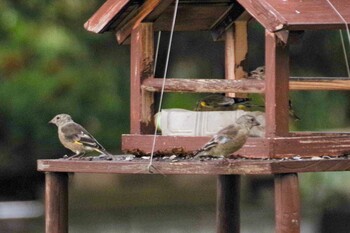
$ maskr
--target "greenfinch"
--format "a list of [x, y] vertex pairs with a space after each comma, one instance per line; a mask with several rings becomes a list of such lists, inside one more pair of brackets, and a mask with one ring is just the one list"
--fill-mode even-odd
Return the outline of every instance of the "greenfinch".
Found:
[[60, 141], [64, 147], [74, 152], [76, 154], [68, 158], [71, 159], [76, 157], [83, 156], [86, 152], [96, 151], [108, 157], [112, 157], [112, 155], [108, 152], [106, 150], [89, 132], [80, 125], [76, 123], [72, 120], [71, 116], [67, 114], [59, 114], [54, 117], [49, 123], [55, 124], [58, 128], [58, 136]]
[[250, 129], [255, 126], [259, 126], [260, 125], [254, 116], [246, 114], [238, 118], [235, 123], [228, 126], [222, 129], [215, 134], [204, 146], [194, 153], [196, 159], [207, 156], [218, 157], [229, 157], [233, 153], [241, 148], [245, 144], [247, 139], [249, 135]]

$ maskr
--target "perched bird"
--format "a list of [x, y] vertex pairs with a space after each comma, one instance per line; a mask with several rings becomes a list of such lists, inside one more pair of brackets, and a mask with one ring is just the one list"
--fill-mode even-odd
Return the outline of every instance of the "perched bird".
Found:
[[245, 143], [248, 137], [250, 129], [255, 126], [259, 126], [260, 125], [254, 116], [246, 114], [238, 118], [235, 123], [228, 126], [224, 128], [219, 131], [213, 136], [209, 142], [208, 142], [200, 149], [195, 153], [195, 159], [206, 156], [221, 157], [221, 156], [226, 157], [230, 155], [234, 152], [240, 149]]
[[55, 124], [58, 128], [58, 135], [59, 139], [63, 146], [76, 153], [68, 159], [80, 156], [83, 156], [87, 152], [96, 151], [108, 157], [112, 157], [112, 155], [108, 152], [106, 150], [89, 132], [80, 125], [76, 123], [72, 120], [71, 116], [67, 114], [59, 114], [54, 117], [49, 123]]
[[254, 70], [250, 72], [248, 78], [250, 79], [265, 80], [265, 66], [260, 66], [258, 67]]
[[220, 111], [235, 110], [244, 108], [244, 105], [249, 104], [250, 104], [250, 100], [249, 98], [245, 98], [229, 97], [219, 94], [213, 94], [205, 97], [198, 101], [195, 110], [198, 111]]

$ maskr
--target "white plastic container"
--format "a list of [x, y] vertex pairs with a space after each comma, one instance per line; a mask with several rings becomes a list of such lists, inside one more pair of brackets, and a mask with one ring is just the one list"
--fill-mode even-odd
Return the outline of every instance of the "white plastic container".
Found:
[[250, 112], [241, 110], [233, 111], [205, 111], [201, 112], [197, 111], [193, 111], [182, 109], [163, 109], [162, 111], [156, 114], [155, 119], [158, 130], [161, 131], [162, 135], [169, 136], [212, 136], [221, 129], [229, 125], [234, 123], [240, 116], [247, 114], [255, 116], [257, 120], [261, 125], [257, 127], [253, 127], [250, 134], [251, 136], [260, 137], [264, 137], [265, 127], [265, 120], [264, 113], [258, 111]]

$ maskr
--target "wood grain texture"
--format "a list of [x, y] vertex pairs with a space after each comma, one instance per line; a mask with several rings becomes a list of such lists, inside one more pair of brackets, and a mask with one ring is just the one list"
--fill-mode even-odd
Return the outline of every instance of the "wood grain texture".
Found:
[[45, 233], [68, 233], [68, 177], [67, 173], [61, 173], [49, 172], [45, 174]]
[[[229, 174], [246, 175], [279, 174], [290, 173], [318, 172], [335, 171], [350, 171], [350, 159], [340, 158], [332, 158], [334, 159], [306, 160], [269, 160], [255, 159], [253, 160], [245, 159], [212, 160], [208, 161], [181, 160], [176, 162], [164, 161], [154, 161], [153, 164], [157, 169], [156, 173], [169, 174], [198, 175], [231, 175]], [[150, 174], [147, 168], [149, 160], [138, 159], [133, 161], [97, 161], [71, 160], [59, 159], [57, 160], [38, 160], [37, 170], [41, 172], [51, 172], [96, 173], [132, 174]]]
[[[305, 134], [307, 135], [293, 133], [293, 135], [288, 137], [262, 138], [248, 138], [247, 143], [238, 151], [233, 155], [249, 158], [290, 158], [296, 156], [307, 158], [315, 156], [340, 156], [346, 154], [350, 154], [350, 135], [345, 133], [337, 134]], [[209, 137], [168, 136], [157, 136], [155, 148], [156, 154], [167, 155], [177, 154], [182, 155], [190, 154], [192, 153], [206, 143], [211, 138]], [[148, 154], [151, 152], [153, 140], [153, 135], [122, 135], [122, 150], [129, 153]]]
[[240, 233], [240, 175], [220, 175], [217, 179], [217, 199], [216, 222], [216, 233]]
[[[264, 93], [264, 82], [259, 80], [236, 80], [214, 79], [181, 79], [167, 78], [165, 85], [165, 92], [177, 92], [216, 93], [232, 92], [247, 93]], [[142, 88], [148, 91], [157, 92], [161, 90], [162, 83], [162, 79], [158, 78], [152, 79], [146, 79], [142, 84]]]
[[[241, 5], [258, 21], [267, 29], [272, 32], [284, 29], [291, 30], [316, 29], [338, 29], [345, 28], [344, 22], [342, 20], [332, 8], [326, 0], [310, 1], [298, 1], [294, 0], [290, 1], [270, 0], [237, 0]], [[350, 3], [349, 1], [335, 0], [331, 1], [348, 23], [350, 23]]]
[[266, 124], [265, 133], [266, 137], [287, 136], [289, 132], [289, 112], [288, 108], [289, 94], [289, 50], [288, 45], [283, 44], [274, 33], [272, 33], [266, 30], [265, 33], [265, 73], [265, 118]]
[[[209, 30], [216, 22], [230, 7], [229, 3], [217, 4], [204, 4], [206, 3], [199, 4], [195, 3], [189, 4], [181, 4], [181, 1], [178, 7], [178, 12], [175, 27], [175, 31], [200, 31]], [[172, 19], [174, 11], [174, 7], [171, 5], [160, 15], [156, 21], [154, 21], [156, 31], [169, 31], [171, 27]]]
[[142, 81], [153, 74], [154, 57], [154, 35], [152, 23], [142, 23], [132, 32], [131, 41], [131, 47], [130, 86], [130, 133], [149, 133], [153, 132], [153, 124], [152, 117], [154, 113], [153, 106], [154, 99], [153, 98], [153, 93], [148, 92], [141, 89]]
[[[153, 0], [146, 0], [137, 11], [139, 12], [124, 25], [120, 28], [117, 30], [116, 35], [117, 40], [119, 44], [122, 44], [131, 34], [132, 30], [136, 28], [141, 24], [143, 20], [160, 6], [163, 4], [170, 4], [169, 1]], [[165, 9], [163, 6], [160, 8]]]
[[[237, 21], [231, 26], [233, 27], [228, 28], [225, 34], [225, 79], [230, 80], [241, 80], [247, 77], [246, 67], [244, 66], [246, 63], [246, 58], [248, 51], [248, 42], [247, 25], [247, 21]], [[227, 95], [231, 97], [235, 97], [246, 98], [247, 96], [246, 94], [238, 93], [227, 93]]]
[[281, 174], [275, 175], [275, 219], [276, 223], [275, 232], [278, 233], [300, 233], [300, 227], [301, 223], [300, 220], [300, 204], [298, 174], [294, 173], [288, 174]]
[[[188, 92], [192, 93], [196, 92], [201, 93], [228, 93], [232, 92], [249, 93], [264, 93], [265, 88], [265, 84], [263, 80], [250, 80], [252, 79], [241, 80], [208, 79], [183, 79], [167, 78], [165, 85], [165, 92]], [[292, 76], [289, 82], [289, 87], [291, 91], [308, 90], [350, 90], [350, 80], [344, 80], [340, 78], [342, 80], [334, 80], [335, 78], [327, 78], [322, 79], [319, 77], [302, 77], [298, 78]], [[158, 78], [153, 79], [149, 78], [142, 83], [142, 88], [151, 92], [159, 92], [161, 89], [162, 79]]]
[[[172, 154], [183, 155], [191, 154], [200, 148], [207, 142], [210, 140], [210, 137], [200, 136], [202, 137], [186, 136], [157, 136], [156, 140], [155, 149], [155, 154], [166, 155], [174, 155]], [[126, 153], [138, 154], [143, 155], [147, 155], [151, 153], [153, 142], [153, 135], [122, 135], [122, 150]], [[261, 138], [248, 138], [247, 143], [242, 148], [233, 154], [238, 155], [249, 157], [262, 158], [269, 158], [269, 141], [265, 139]]]
[[91, 32], [97, 33], [101, 33], [108, 29], [108, 27], [111, 23], [111, 21], [115, 20], [116, 16], [117, 15], [122, 12], [123, 9], [128, 6], [128, 3], [130, 3], [130, 0], [107, 0], [88, 20], [84, 25], [85, 29]]

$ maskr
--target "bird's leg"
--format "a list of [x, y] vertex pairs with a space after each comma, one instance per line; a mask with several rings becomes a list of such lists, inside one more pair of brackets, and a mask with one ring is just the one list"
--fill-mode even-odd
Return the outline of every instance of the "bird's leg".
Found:
[[81, 158], [85, 153], [81, 152], [76, 152], [76, 154], [69, 157], [66, 159], [70, 160], [77, 157]]

